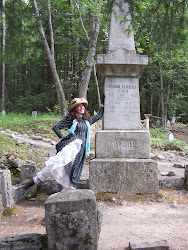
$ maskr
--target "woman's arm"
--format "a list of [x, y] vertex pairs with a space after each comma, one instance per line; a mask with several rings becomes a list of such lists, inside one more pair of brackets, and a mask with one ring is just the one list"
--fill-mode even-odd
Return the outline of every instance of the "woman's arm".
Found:
[[91, 125], [96, 122], [103, 117], [104, 109], [104, 108], [105, 107], [101, 106], [98, 113], [96, 114], [98, 115], [92, 116], [90, 117], [89, 121], [90, 125]]
[[66, 115], [63, 119], [55, 124], [52, 128], [52, 129], [56, 134], [59, 138], [63, 138], [63, 134], [61, 133], [60, 129], [65, 128], [70, 128], [72, 125], [72, 119], [70, 115]]
[[104, 109], [105, 94], [103, 93], [101, 100], [101, 105], [99, 106], [101, 106], [98, 113], [96, 114], [98, 115], [92, 116], [91, 115], [89, 122], [90, 122], [90, 126], [91, 125], [96, 122], [103, 117]]

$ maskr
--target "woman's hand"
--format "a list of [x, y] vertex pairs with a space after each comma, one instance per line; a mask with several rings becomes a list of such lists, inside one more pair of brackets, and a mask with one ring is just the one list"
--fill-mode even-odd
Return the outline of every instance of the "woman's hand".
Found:
[[104, 92], [101, 99], [101, 107], [104, 107], [105, 96]]

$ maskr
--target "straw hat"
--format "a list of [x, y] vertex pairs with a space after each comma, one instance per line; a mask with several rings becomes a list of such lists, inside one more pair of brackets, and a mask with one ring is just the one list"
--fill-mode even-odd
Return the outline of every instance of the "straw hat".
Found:
[[82, 98], [75, 98], [72, 100], [68, 109], [68, 113], [69, 112], [75, 107], [80, 104], [83, 104], [85, 107], [86, 109], [88, 106], [88, 102], [85, 98], [81, 97]]

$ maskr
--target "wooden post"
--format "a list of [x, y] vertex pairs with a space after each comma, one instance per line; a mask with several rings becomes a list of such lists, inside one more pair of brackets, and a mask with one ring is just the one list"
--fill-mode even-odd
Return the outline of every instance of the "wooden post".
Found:
[[146, 119], [146, 130], [149, 131], [149, 123], [151, 115], [152, 114], [144, 114], [144, 116]]

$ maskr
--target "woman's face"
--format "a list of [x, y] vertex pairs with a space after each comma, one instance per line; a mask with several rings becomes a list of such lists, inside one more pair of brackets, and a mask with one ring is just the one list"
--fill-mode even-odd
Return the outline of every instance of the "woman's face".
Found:
[[84, 114], [85, 110], [85, 106], [82, 104], [80, 104], [76, 106], [75, 109], [79, 114]]

